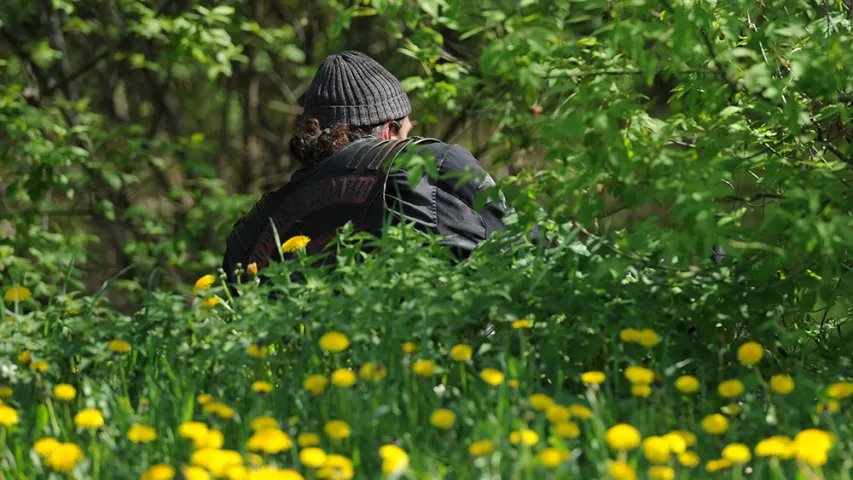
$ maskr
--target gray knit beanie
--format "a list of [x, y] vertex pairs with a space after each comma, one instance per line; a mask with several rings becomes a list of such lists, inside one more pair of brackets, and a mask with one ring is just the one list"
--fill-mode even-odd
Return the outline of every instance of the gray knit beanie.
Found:
[[341, 123], [353, 126], [371, 126], [406, 117], [412, 110], [407, 96], [397, 78], [373, 59], [357, 51], [346, 51], [339, 54], [328, 56], [320, 66], [305, 97], [302, 118], [316, 117], [324, 128], [336, 123]]

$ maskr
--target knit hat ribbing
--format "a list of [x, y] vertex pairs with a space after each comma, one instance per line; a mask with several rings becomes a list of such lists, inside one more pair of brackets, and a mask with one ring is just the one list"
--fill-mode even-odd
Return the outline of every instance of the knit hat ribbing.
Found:
[[354, 126], [369, 126], [403, 118], [409, 115], [412, 110], [407, 96], [397, 78], [373, 59], [357, 51], [345, 51], [340, 54], [327, 57], [319, 68], [305, 97], [303, 118], [313, 117], [318, 119], [323, 127], [336, 123], [342, 123]]

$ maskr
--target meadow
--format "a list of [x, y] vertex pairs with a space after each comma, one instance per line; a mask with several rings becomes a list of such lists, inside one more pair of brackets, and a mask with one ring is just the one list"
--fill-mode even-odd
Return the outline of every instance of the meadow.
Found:
[[[232, 294], [215, 271], [176, 292], [159, 292], [151, 282], [145, 307], [131, 316], [121, 316], [101, 300], [68, 292], [41, 299], [42, 285], [7, 286], [2, 301], [10, 313], [1, 327], [5, 345], [16, 345], [3, 359], [0, 416], [0, 472], [3, 478], [277, 479], [432, 478], [600, 478], [604, 479], [771, 478], [849, 478], [852, 382], [806, 370], [798, 359], [781, 355], [767, 330], [730, 338], [708, 338], [659, 326], [650, 312], [610, 316], [598, 329], [575, 320], [591, 314], [594, 297], [609, 311], [619, 310], [580, 277], [585, 258], [579, 241], [536, 256], [536, 246], [513, 243], [496, 266], [494, 255], [477, 255], [454, 267], [441, 247], [398, 232], [382, 240], [342, 235], [336, 242], [337, 268], [317, 267], [305, 253], [306, 237], [286, 240], [282, 255], [287, 261], [262, 270], [263, 284], [253, 264], [240, 273], [244, 283]], [[612, 288], [641, 295], [656, 288], [627, 275]], [[368, 256], [357, 253], [362, 242], [378, 243], [380, 250]]]

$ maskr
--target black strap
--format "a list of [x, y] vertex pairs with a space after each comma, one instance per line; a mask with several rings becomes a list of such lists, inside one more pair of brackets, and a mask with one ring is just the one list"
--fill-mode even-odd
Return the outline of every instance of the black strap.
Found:
[[389, 141], [380, 141], [372, 144], [369, 148], [365, 148], [364, 146], [355, 152], [347, 163], [346, 168], [355, 170], [358, 169], [364, 158], [380, 150], [385, 144], [389, 143]]

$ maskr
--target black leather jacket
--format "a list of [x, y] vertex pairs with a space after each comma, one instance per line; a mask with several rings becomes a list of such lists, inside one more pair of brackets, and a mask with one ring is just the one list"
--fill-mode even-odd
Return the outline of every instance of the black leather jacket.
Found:
[[[494, 232], [505, 228], [502, 219], [508, 209], [503, 198], [490, 198], [479, 212], [474, 206], [477, 195], [485, 188], [496, 185], [494, 180], [471, 154], [461, 146], [447, 144], [437, 140], [416, 138], [403, 141], [380, 141], [372, 136], [351, 143], [312, 168], [295, 172], [290, 182], [274, 192], [265, 194], [249, 213], [238, 220], [228, 238], [223, 267], [232, 283], [237, 262], [244, 268], [254, 262], [261, 269], [278, 256], [278, 246], [270, 222], [271, 218], [282, 242], [296, 235], [307, 235], [310, 239], [309, 254], [322, 249], [335, 234], [338, 228], [351, 220], [356, 231], [367, 231], [379, 235], [384, 224], [402, 219], [415, 224], [417, 229], [449, 236], [445, 244], [464, 257]], [[424, 174], [413, 188], [409, 182], [407, 172], [393, 167], [402, 152], [434, 156], [438, 177]], [[469, 176], [473, 173], [472, 177], [457, 186], [461, 175]]]

